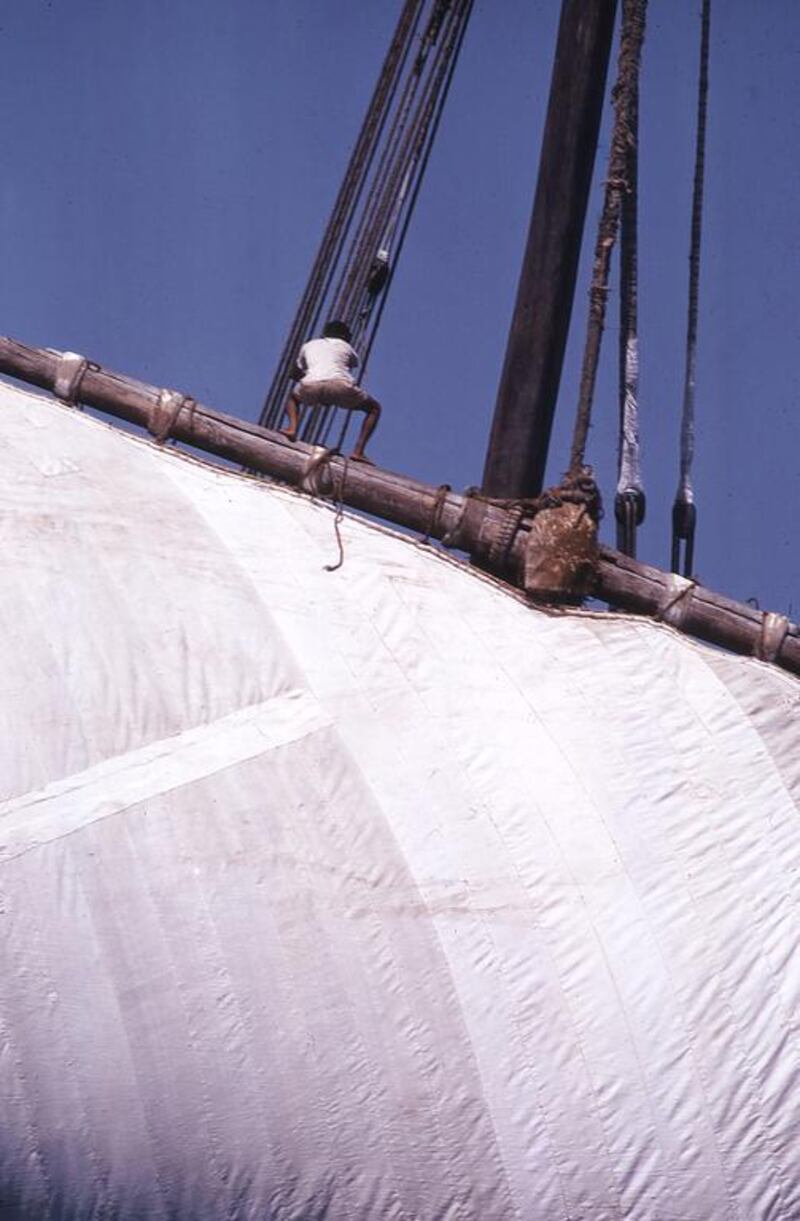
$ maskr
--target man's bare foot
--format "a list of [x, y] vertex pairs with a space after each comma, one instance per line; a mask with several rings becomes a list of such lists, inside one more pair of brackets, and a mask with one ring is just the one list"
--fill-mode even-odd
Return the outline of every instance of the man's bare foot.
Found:
[[280, 433], [288, 440], [292, 442], [296, 441], [296, 432], [289, 428], [280, 429]]
[[350, 460], [370, 465], [374, 465], [374, 461], [365, 455], [366, 454], [353, 452], [350, 456]]

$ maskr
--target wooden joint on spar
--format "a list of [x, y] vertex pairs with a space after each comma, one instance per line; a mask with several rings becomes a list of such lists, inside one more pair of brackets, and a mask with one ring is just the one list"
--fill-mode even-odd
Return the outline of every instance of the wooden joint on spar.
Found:
[[525, 544], [520, 584], [531, 597], [543, 600], [579, 600], [595, 591], [597, 578], [598, 553], [597, 524], [585, 504], [565, 503], [561, 505], [539, 510], [532, 519]]

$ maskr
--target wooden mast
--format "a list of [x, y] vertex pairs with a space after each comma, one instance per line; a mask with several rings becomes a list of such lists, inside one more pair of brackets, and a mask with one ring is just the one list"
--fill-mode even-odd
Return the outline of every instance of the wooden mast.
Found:
[[563, 0], [533, 211], [499, 388], [483, 478], [483, 492], [496, 498], [537, 496], [542, 490], [549, 441], [570, 320], [585, 216], [597, 145], [617, 0]]

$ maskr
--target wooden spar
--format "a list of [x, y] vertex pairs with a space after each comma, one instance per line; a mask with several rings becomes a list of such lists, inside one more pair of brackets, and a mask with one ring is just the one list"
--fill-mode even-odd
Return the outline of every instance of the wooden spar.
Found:
[[[456, 494], [377, 467], [354, 463], [301, 443], [290, 444], [281, 435], [179, 396], [180, 409], [171, 411], [169, 437], [292, 485], [339, 498], [348, 506], [437, 539], [488, 564], [504, 555], [506, 563], [492, 565], [508, 580], [519, 585], [525, 564], [532, 518], [521, 518], [518, 507], [489, 502], [483, 497]], [[750, 606], [736, 602], [698, 586], [675, 586], [676, 577], [628, 558], [608, 547], [599, 546], [594, 589], [596, 596], [620, 609], [666, 619], [686, 633], [739, 653], [760, 654], [770, 617]], [[88, 364], [81, 377], [78, 394], [79, 402], [157, 433], [163, 433], [164, 403], [160, 389]], [[60, 354], [0, 337], [0, 373], [53, 392], [60, 367]], [[781, 667], [800, 676], [800, 627], [789, 623], [772, 659]]]
[[563, 0], [534, 204], [498, 394], [483, 478], [483, 492], [494, 497], [532, 497], [541, 492], [575, 289], [576, 276], [599, 131], [617, 0]]
[[[298, 442], [290, 443], [280, 434], [188, 400], [170, 428], [169, 437], [294, 486], [303, 486], [312, 457], [326, 451]], [[464, 509], [465, 497], [450, 492], [438, 497], [438, 490], [424, 483], [370, 465], [348, 462], [342, 499], [349, 507], [367, 512], [411, 529], [426, 532], [436, 516], [431, 536], [439, 539], [456, 531]], [[160, 425], [159, 388], [102, 369], [91, 363], [80, 380], [79, 402], [158, 434]], [[60, 353], [24, 345], [0, 336], [0, 372], [50, 391], [54, 389]], [[338, 489], [344, 473], [344, 460], [335, 457], [325, 462], [328, 487]], [[486, 530], [501, 526], [507, 515], [503, 509], [491, 507], [486, 519]]]

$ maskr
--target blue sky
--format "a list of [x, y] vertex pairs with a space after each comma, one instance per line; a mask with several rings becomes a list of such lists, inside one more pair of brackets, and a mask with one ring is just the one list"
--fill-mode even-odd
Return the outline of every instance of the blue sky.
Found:
[[[27, 343], [75, 349], [118, 371], [190, 392], [211, 405], [250, 418], [256, 417], [399, 11], [397, 0], [27, 0], [5, 6], [1, 16], [3, 126], [1, 331]], [[715, 589], [800, 618], [795, 532], [800, 510], [797, 343], [800, 326], [800, 7], [791, 0], [714, 0], [708, 163], [699, 345], [695, 479], [699, 516], [696, 564], [701, 579]], [[532, 199], [559, 7], [557, 0], [478, 0], [367, 379], [386, 410], [370, 451], [383, 465], [456, 488], [479, 482]], [[651, 0], [642, 81], [640, 310], [642, 427], [649, 516], [640, 541], [640, 558], [663, 567], [668, 562], [670, 509], [675, 488], [686, 316], [687, 264], [700, 0]], [[549, 472], [551, 483], [566, 465], [585, 327], [585, 299], [608, 140], [607, 106]], [[612, 301], [589, 450], [607, 500], [606, 538], [612, 540], [616, 450], [616, 301]]]

